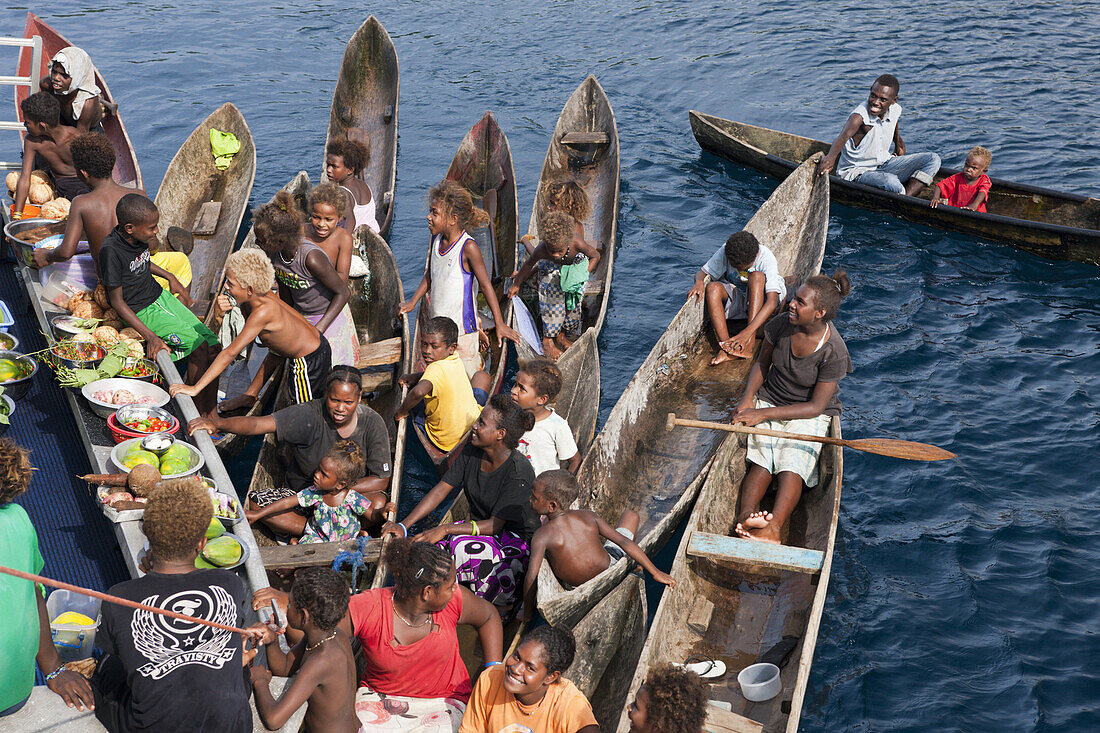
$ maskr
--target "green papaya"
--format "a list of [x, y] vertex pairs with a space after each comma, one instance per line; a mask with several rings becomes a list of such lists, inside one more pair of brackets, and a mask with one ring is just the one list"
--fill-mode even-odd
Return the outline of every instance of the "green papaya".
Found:
[[205, 534], [207, 541], [219, 537], [225, 533], [225, 529], [224, 527], [217, 517], [213, 517], [210, 524], [207, 529]]
[[124, 468], [132, 469], [136, 466], [142, 464], [147, 464], [159, 469], [160, 463], [155, 454], [142, 450], [135, 452], [128, 452], [122, 462]]
[[167, 459], [160, 462], [160, 470], [163, 476], [171, 476], [186, 472], [189, 468], [189, 464], [175, 460]]
[[163, 455], [163, 460], [173, 460], [182, 462], [186, 466], [190, 466], [192, 454], [186, 446], [177, 442], [172, 445]]
[[208, 562], [200, 555], [196, 557], [194, 565], [198, 569], [217, 569], [218, 566], [212, 564]]
[[218, 567], [225, 567], [233, 565], [240, 561], [243, 551], [238, 541], [231, 537], [224, 535], [208, 541], [201, 554], [202, 558]]

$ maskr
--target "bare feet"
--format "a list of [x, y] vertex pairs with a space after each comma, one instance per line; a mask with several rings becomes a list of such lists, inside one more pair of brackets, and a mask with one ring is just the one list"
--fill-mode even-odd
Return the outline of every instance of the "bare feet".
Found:
[[718, 344], [722, 352], [733, 358], [738, 358], [747, 359], [752, 357], [751, 347], [746, 347], [742, 342], [738, 342], [735, 337]]
[[555, 337], [555, 343], [563, 352], [572, 346], [573, 342], [567, 336], [564, 331], [560, 331]]
[[709, 363], [712, 366], [718, 365], [725, 362], [733, 359], [734, 357], [729, 354], [724, 350], [720, 348], [716, 355], [712, 359]]
[[552, 338], [543, 338], [542, 342], [544, 354], [547, 357], [555, 360], [561, 357], [563, 353], [556, 344], [556, 340]]
[[218, 412], [223, 415], [237, 411], [246, 411], [252, 408], [256, 402], [256, 397], [249, 394], [242, 394], [235, 398], [223, 401], [218, 406]]
[[744, 526], [750, 529], [759, 529], [764, 527], [773, 520], [773, 516], [770, 512], [762, 511], [756, 511], [751, 513], [743, 522]]
[[774, 517], [770, 512], [756, 511], [749, 514], [742, 522], [738, 522], [735, 528], [735, 532], [740, 538], [758, 540], [777, 544], [781, 544], [780, 527], [773, 521]]

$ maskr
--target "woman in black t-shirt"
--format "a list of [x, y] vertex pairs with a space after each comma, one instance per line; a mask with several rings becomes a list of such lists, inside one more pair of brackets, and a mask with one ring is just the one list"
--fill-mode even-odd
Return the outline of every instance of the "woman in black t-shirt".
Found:
[[493, 603], [503, 614], [512, 609], [527, 566], [530, 540], [539, 523], [538, 516], [530, 506], [530, 493], [534, 478], [533, 468], [527, 458], [516, 450], [522, 435], [533, 427], [534, 415], [518, 407], [509, 396], [495, 395], [472, 426], [470, 440], [440, 481], [400, 523], [389, 522], [383, 528], [383, 535], [406, 536], [411, 526], [428, 516], [456, 488], [461, 487], [468, 502], [471, 520], [439, 526], [416, 535], [415, 540], [437, 543], [449, 550], [455, 559], [459, 582], [465, 584], [479, 596]]
[[[745, 392], [733, 415], [732, 422], [786, 432], [825, 436], [832, 417], [840, 414], [841, 406], [837, 396], [838, 381], [853, 370], [846, 346], [832, 322], [844, 297], [851, 291], [846, 272], [837, 270], [832, 277], [816, 275], [800, 287], [790, 302], [787, 314], [779, 314], [764, 327], [765, 340], [750, 373]], [[735, 533], [744, 538], [781, 543], [781, 531], [799, 501], [804, 487], [813, 488], [818, 482], [817, 464], [822, 444], [810, 442], [753, 435], [749, 436], [747, 456], [749, 466], [740, 490], [741, 508]], [[772, 511], [760, 511], [760, 502], [775, 476], [779, 483]]]

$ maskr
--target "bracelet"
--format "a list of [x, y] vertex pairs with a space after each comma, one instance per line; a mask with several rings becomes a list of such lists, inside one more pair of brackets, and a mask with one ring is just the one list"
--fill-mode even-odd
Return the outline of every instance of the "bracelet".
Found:
[[488, 661], [490, 662], [486, 662], [483, 668], [486, 669], [492, 666], [504, 664], [500, 661]]
[[404, 533], [404, 537], [408, 537], [408, 530], [406, 526], [401, 522], [396, 522], [397, 526], [401, 527]]
[[45, 676], [45, 682], [48, 683], [52, 680], [58, 676], [67, 669], [64, 665], [60, 666], [52, 672]]
[[21, 220], [23, 216], [23, 212], [21, 209], [20, 211], [12, 212], [11, 216], [13, 220]]
[[476, 521], [472, 520], [470, 520], [470, 522], [473, 526], [473, 535], [475, 536], [479, 536], [480, 532], [479, 531], [479, 527]]

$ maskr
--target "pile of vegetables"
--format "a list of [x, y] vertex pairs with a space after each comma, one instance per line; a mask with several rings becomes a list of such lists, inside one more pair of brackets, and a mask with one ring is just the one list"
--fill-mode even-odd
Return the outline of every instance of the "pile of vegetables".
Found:
[[[52, 368], [61, 386], [66, 387], [79, 388], [92, 382], [117, 376], [122, 369], [129, 356], [129, 345], [123, 342], [119, 342], [107, 349], [107, 354], [97, 368], [93, 369], [78, 368], [70, 369], [59, 362], [55, 356], [60, 355], [69, 358], [63, 354], [55, 354], [56, 346], [39, 353], [37, 357]], [[57, 346], [69, 343], [68, 341], [61, 341]], [[74, 337], [73, 342], [79, 343]]]
[[167, 420], [154, 416], [150, 416], [138, 419], [137, 418], [124, 421], [119, 421], [125, 427], [135, 432], [150, 433], [164, 432], [172, 428], [173, 423]]

